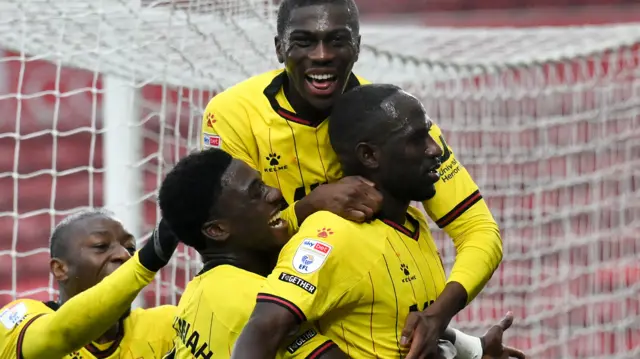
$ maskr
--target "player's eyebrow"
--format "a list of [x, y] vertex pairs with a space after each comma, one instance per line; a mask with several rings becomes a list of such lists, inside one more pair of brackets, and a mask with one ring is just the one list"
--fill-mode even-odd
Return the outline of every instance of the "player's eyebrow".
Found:
[[[289, 37], [290, 36], [298, 35], [299, 36], [314, 36], [318, 33], [315, 31], [303, 29], [293, 29], [290, 33]], [[326, 35], [329, 36], [342, 33], [347, 34], [351, 34], [351, 30], [345, 27], [341, 27], [339, 28], [335, 28], [328, 31], [326, 31]]]

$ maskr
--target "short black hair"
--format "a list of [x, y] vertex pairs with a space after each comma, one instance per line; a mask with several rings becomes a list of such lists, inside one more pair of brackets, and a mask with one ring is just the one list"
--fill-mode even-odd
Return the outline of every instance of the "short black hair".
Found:
[[351, 16], [350, 19], [350, 25], [355, 34], [359, 34], [359, 10], [354, 0], [282, 0], [279, 6], [277, 17], [277, 33], [279, 37], [282, 37], [290, 19], [291, 13], [294, 9], [310, 6], [323, 5], [328, 4], [343, 5], [347, 7]]
[[204, 224], [211, 219], [214, 214], [213, 210], [220, 194], [222, 187], [222, 177], [232, 161], [232, 157], [222, 150], [214, 148], [192, 153], [181, 159], [167, 175], [161, 185], [159, 192], [159, 203], [162, 215], [178, 238], [185, 244], [199, 250], [206, 249], [206, 240], [201, 231]]
[[382, 107], [385, 100], [402, 90], [397, 86], [389, 84], [368, 84], [355, 87], [341, 95], [334, 104], [329, 120], [329, 137], [332, 146], [339, 158], [345, 175], [359, 175], [359, 165], [355, 162], [354, 151], [358, 143], [365, 142], [379, 143], [388, 135], [380, 127], [381, 122], [389, 122], [389, 113]]
[[55, 226], [50, 238], [50, 254], [51, 258], [66, 258], [69, 249], [68, 242], [74, 231], [79, 223], [87, 219], [98, 217], [112, 218], [115, 215], [110, 211], [105, 209], [97, 208], [95, 209], [87, 209], [73, 214], [66, 217]]

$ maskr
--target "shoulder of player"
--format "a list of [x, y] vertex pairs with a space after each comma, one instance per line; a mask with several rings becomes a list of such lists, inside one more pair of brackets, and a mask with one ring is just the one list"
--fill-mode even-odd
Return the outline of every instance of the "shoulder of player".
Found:
[[418, 221], [421, 226], [425, 225], [428, 226], [428, 223], [425, 215], [423, 211], [423, 210], [420, 209], [412, 205], [408, 208], [407, 212], [411, 217]]
[[318, 211], [307, 217], [301, 226], [296, 236], [310, 237], [331, 243], [344, 243], [343, 239], [361, 236], [366, 227], [362, 224], [345, 219], [329, 211]]
[[16, 300], [9, 303], [0, 309], [0, 317], [3, 313], [7, 313], [8, 311], [15, 310], [15, 308], [25, 308], [27, 313], [47, 313], [54, 312], [54, 310], [47, 306], [44, 302], [32, 299], [25, 298]]
[[200, 308], [206, 305], [217, 321], [231, 332], [239, 333], [247, 322], [255, 304], [255, 299], [260, 290], [264, 285], [266, 278], [239, 268], [228, 265], [221, 265], [210, 270], [204, 274], [200, 285], [206, 289], [201, 292], [201, 300], [205, 300], [207, 303], [200, 303]]
[[358, 75], [353, 74], [355, 75], [357, 79], [360, 84], [360, 85], [364, 85], [371, 84], [372, 82]]
[[40, 301], [29, 299], [20, 299], [9, 303], [0, 310], [0, 330], [11, 330], [21, 324], [27, 317], [34, 317], [37, 315], [53, 313], [53, 309], [49, 308], [46, 304]]
[[242, 106], [254, 103], [256, 99], [262, 97], [265, 89], [273, 79], [277, 75], [283, 71], [281, 70], [273, 70], [252, 77], [228, 88], [222, 92], [214, 96], [210, 101], [206, 109], [219, 109], [228, 106]]

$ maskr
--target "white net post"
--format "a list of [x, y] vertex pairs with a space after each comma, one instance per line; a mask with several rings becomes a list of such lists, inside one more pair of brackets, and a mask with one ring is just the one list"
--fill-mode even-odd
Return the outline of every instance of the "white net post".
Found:
[[[143, 233], [143, 218], [142, 205], [140, 201], [143, 195], [141, 165], [143, 133], [140, 122], [141, 116], [139, 89], [131, 84], [131, 81], [115, 76], [103, 76], [103, 141], [104, 175], [104, 206], [115, 213], [115, 216], [121, 220], [125, 228], [130, 231], [139, 241]], [[134, 304], [136, 308], [144, 305], [144, 298], [140, 295]]]

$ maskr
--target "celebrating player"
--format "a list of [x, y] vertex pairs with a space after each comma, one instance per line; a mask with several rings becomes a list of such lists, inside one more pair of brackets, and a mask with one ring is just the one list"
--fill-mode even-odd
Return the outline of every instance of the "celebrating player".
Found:
[[[156, 272], [167, 263], [177, 245], [177, 240], [162, 220], [155, 230], [153, 240], [149, 240], [141, 250], [135, 253], [135, 240], [109, 212], [98, 210], [89, 210], [67, 217], [55, 229], [51, 237], [51, 272], [59, 284], [60, 296], [58, 302], [44, 303], [28, 299], [20, 299], [9, 304], [0, 311], [0, 359], [50, 359], [67, 358], [72, 359], [107, 358], [159, 358], [171, 348], [174, 332], [170, 326], [176, 307], [164, 306], [146, 310], [140, 309], [130, 310], [131, 304], [141, 289], [151, 282]], [[148, 334], [149, 328], [153, 328], [153, 335]]]
[[[327, 118], [335, 101], [343, 92], [366, 82], [350, 72], [359, 55], [360, 43], [358, 10], [353, 0], [283, 0], [280, 5], [277, 22], [276, 55], [285, 68], [253, 77], [215, 96], [208, 105], [203, 118], [202, 147], [219, 147], [258, 170], [266, 184], [280, 189], [289, 205], [282, 215], [293, 232], [311, 213], [321, 210], [330, 211], [344, 218], [361, 222], [372, 217], [379, 209], [381, 196], [369, 182], [353, 177], [342, 178], [341, 167], [329, 140]], [[447, 283], [434, 307], [454, 305], [446, 310], [440, 310], [429, 322], [430, 332], [441, 332], [450, 320], [449, 315], [459, 309], [460, 303], [468, 303], [479, 293], [498, 266], [502, 258], [502, 245], [498, 227], [473, 180], [446, 143], [439, 128], [432, 123], [428, 135], [437, 141], [442, 150], [437, 171], [441, 176], [423, 203], [428, 214], [453, 240], [457, 253], [455, 262]]]
[[[345, 175], [359, 175], [374, 183], [383, 195], [383, 205], [375, 220], [369, 223], [354, 223], [328, 211], [316, 212], [307, 218], [296, 235], [287, 243], [281, 252], [275, 269], [257, 298], [257, 305], [234, 350], [234, 358], [269, 358], [287, 333], [302, 323], [317, 322], [322, 331], [352, 358], [384, 357], [431, 358], [440, 337], [441, 318], [452, 318], [467, 302], [452, 291], [445, 293], [445, 272], [425, 218], [419, 210], [410, 206], [410, 201], [422, 201], [432, 196], [439, 176], [437, 170], [442, 150], [428, 133], [431, 124], [421, 103], [414, 97], [392, 85], [365, 85], [349, 91], [336, 102], [329, 125], [330, 140], [338, 155]], [[437, 323], [435, 327], [427, 325], [431, 320]]]
[[[277, 217], [282, 198], [279, 191], [265, 184], [254, 169], [220, 150], [209, 149], [188, 156], [179, 161], [162, 183], [159, 196], [163, 218], [168, 221], [178, 237], [201, 254], [205, 263], [203, 270], [189, 283], [180, 301], [174, 326], [176, 330], [175, 349], [168, 358], [228, 358], [237, 337], [247, 321], [255, 305], [255, 299], [265, 281], [264, 275], [271, 273], [278, 251], [288, 238], [286, 223]], [[277, 357], [344, 358], [333, 342], [320, 334], [317, 328], [307, 324], [280, 347]], [[455, 343], [462, 359], [471, 358], [482, 353], [481, 341], [490, 353], [498, 357], [503, 353], [509, 353], [511, 349], [502, 347], [502, 333], [511, 325], [512, 317], [508, 316], [498, 325], [492, 327], [482, 340], [453, 330], [447, 330], [446, 339]], [[296, 282], [297, 276], [290, 276], [281, 279]], [[313, 292], [314, 287], [297, 284]], [[367, 246], [368, 239], [361, 244]]]
[[[159, 201], [163, 216], [167, 220], [178, 237], [186, 244], [196, 249], [202, 256], [204, 268], [188, 285], [180, 300], [174, 325], [177, 332], [174, 351], [168, 358], [228, 358], [235, 340], [246, 323], [255, 304], [255, 298], [272, 268], [279, 251], [289, 238], [287, 223], [278, 217], [283, 205], [281, 193], [276, 189], [265, 185], [255, 170], [221, 150], [211, 149], [184, 157], [171, 171], [162, 183], [159, 194]], [[309, 326], [290, 339], [280, 350], [279, 357], [343, 358], [336, 345]]]

